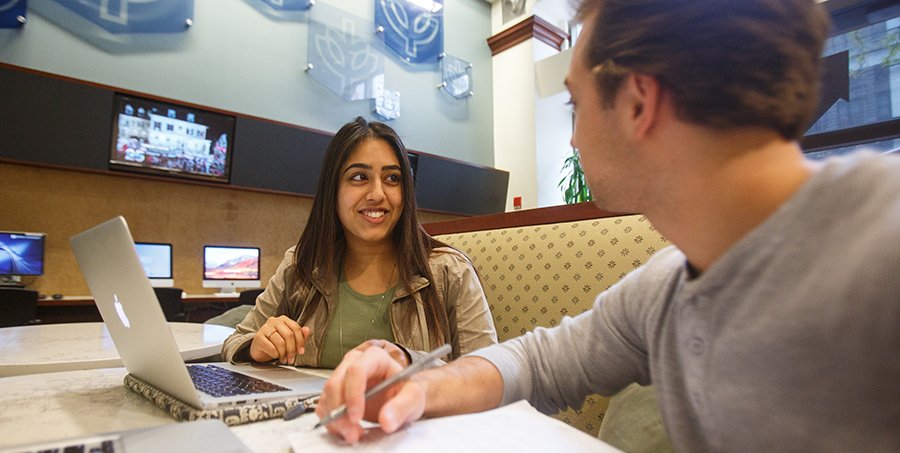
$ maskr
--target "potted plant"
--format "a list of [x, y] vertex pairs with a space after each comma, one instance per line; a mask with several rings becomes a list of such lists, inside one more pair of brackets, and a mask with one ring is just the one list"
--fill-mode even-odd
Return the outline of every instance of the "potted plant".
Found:
[[591, 201], [592, 197], [580, 162], [580, 157], [577, 149], [572, 148], [572, 152], [565, 160], [561, 171], [564, 173], [564, 177], [560, 180], [558, 187], [562, 190], [565, 203], [570, 204]]

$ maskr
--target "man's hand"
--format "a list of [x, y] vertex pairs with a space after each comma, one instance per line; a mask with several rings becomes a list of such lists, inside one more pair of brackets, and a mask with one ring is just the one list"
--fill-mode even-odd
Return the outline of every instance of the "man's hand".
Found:
[[305, 342], [311, 332], [309, 327], [302, 327], [294, 320], [285, 316], [270, 317], [266, 322], [257, 332], [252, 341], [249, 352], [252, 359], [257, 362], [267, 362], [275, 359], [284, 364], [294, 364], [296, 355], [305, 353]]
[[378, 422], [385, 433], [393, 433], [405, 424], [413, 422], [427, 413], [429, 417], [442, 416], [481, 411], [497, 407], [502, 400], [503, 382], [500, 373], [492, 363], [479, 357], [461, 358], [446, 365], [417, 373], [406, 381], [397, 383], [366, 401], [364, 396], [367, 389], [402, 371], [404, 367], [396, 360], [394, 348], [405, 355], [401, 349], [383, 340], [372, 340], [361, 345], [347, 353], [326, 384], [315, 412], [321, 420], [344, 403], [347, 407], [347, 413], [326, 425], [329, 432], [351, 443], [356, 443], [365, 432], [359, 423], [363, 419]]
[[367, 389], [401, 371], [403, 367], [391, 353], [394, 347], [405, 357], [405, 353], [394, 345], [387, 342], [393, 348], [374, 343], [384, 340], [377, 340], [363, 344], [347, 353], [326, 384], [316, 409], [316, 413], [320, 419], [342, 404], [347, 404], [347, 414], [326, 425], [329, 432], [342, 438], [351, 443], [356, 443], [364, 433], [364, 429], [359, 425], [362, 419], [378, 422], [385, 433], [392, 433], [405, 424], [420, 418], [425, 410], [426, 394], [425, 384], [414, 378], [397, 384], [366, 401], [364, 395]]

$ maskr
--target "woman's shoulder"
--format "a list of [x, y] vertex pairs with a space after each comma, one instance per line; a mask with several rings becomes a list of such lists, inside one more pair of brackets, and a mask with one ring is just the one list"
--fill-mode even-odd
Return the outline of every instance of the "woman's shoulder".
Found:
[[450, 246], [439, 246], [431, 249], [430, 260], [443, 260], [470, 262], [471, 260], [462, 252]]
[[466, 268], [473, 267], [471, 260], [462, 252], [451, 247], [443, 246], [433, 248], [429, 257], [429, 261], [433, 269], [453, 269], [460, 271]]
[[282, 280], [286, 286], [288, 286], [295, 283], [295, 270], [296, 266], [295, 261], [295, 246], [292, 246], [284, 252], [282, 260], [277, 267], [273, 278]]
[[296, 246], [291, 246], [284, 252], [282, 260], [278, 267], [284, 269], [293, 269], [295, 265], [295, 256]]

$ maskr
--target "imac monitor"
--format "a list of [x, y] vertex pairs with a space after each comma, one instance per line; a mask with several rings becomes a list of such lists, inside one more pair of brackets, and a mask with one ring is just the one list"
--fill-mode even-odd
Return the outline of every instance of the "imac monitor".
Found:
[[140, 261], [148, 278], [154, 287], [174, 287], [173, 273], [172, 268], [172, 245], [164, 243], [158, 243], [136, 242], [135, 247]]
[[0, 285], [21, 286], [21, 276], [38, 276], [43, 274], [44, 266], [45, 235], [41, 233], [35, 233], [0, 231]]
[[237, 288], [260, 288], [260, 249], [255, 247], [215, 246], [204, 246], [203, 259], [203, 265], [204, 271], [202, 284], [204, 288], [222, 288], [219, 295], [235, 295]]
[[118, 94], [114, 95], [114, 106], [109, 164], [112, 169], [229, 183], [231, 157], [234, 141], [235, 117], [177, 104]]

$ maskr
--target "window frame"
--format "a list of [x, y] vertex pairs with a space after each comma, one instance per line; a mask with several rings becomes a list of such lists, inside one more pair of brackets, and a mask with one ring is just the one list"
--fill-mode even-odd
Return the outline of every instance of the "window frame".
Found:
[[[832, 131], [806, 135], [801, 139], [800, 143], [804, 153], [809, 154], [839, 148], [900, 138], [900, 118], [885, 121]], [[894, 4], [894, 0], [827, 0], [822, 3], [831, 16], [833, 27], [828, 37], [842, 34], [861, 27], [868, 25], [867, 15], [873, 11], [886, 9]]]

